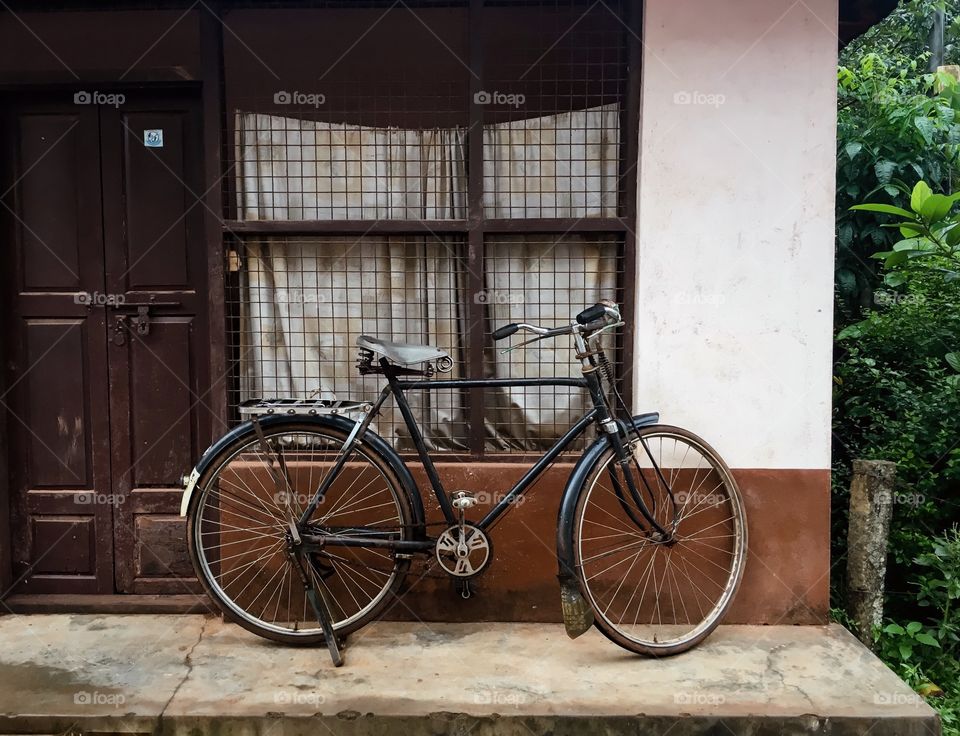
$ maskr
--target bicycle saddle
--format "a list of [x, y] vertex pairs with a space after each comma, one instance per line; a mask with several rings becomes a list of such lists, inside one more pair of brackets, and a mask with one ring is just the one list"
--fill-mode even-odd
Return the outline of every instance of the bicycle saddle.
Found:
[[356, 343], [358, 347], [379, 353], [392, 362], [404, 366], [436, 360], [445, 357], [449, 358], [448, 353], [432, 346], [399, 343], [385, 340], [361, 334], [357, 339]]

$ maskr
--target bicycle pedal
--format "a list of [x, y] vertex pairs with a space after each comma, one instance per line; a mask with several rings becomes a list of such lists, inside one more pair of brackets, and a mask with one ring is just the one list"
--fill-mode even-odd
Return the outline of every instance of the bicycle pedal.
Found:
[[461, 491], [456, 491], [451, 494], [451, 503], [453, 507], [458, 510], [465, 510], [473, 507], [477, 505], [478, 501], [474, 494], [468, 491], [460, 490]]

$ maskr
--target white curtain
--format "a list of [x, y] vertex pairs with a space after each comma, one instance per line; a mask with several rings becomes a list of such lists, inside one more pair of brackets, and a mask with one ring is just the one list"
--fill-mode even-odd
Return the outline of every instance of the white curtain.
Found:
[[[452, 376], [460, 376], [459, 340], [464, 331], [458, 298], [461, 291], [458, 265], [451, 246], [435, 239], [368, 236], [364, 237], [272, 238], [246, 243], [241, 282], [241, 397], [315, 397], [331, 399], [371, 399], [381, 388], [378, 378], [361, 378], [356, 368], [356, 337], [362, 333], [435, 345], [447, 351], [455, 360]], [[436, 447], [453, 448], [462, 446], [464, 418], [457, 392], [411, 392], [409, 398], [428, 441]], [[409, 446], [408, 437], [396, 407], [390, 404], [378, 420], [378, 430], [397, 446]]]
[[617, 211], [619, 116], [616, 104], [596, 108], [484, 127], [484, 196], [485, 216], [489, 218], [558, 218], [615, 216]]
[[316, 122], [270, 115], [237, 113], [236, 136], [238, 170], [238, 211], [243, 220], [308, 220], [453, 219], [465, 217], [465, 171], [464, 138], [462, 129], [404, 130]]

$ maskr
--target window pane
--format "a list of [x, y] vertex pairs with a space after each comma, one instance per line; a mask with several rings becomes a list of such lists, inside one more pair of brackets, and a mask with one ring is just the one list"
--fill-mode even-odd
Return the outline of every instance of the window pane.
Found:
[[620, 167], [620, 122], [626, 84], [626, 30], [622, 20], [625, 1], [560, 0], [543, 4], [492, 2], [484, 9], [484, 201], [487, 218], [573, 218], [617, 215]]
[[[620, 241], [614, 236], [600, 234], [559, 236], [533, 234], [488, 237], [485, 246], [485, 281], [487, 288], [481, 298], [487, 305], [490, 330], [512, 322], [525, 322], [548, 327], [570, 324], [579, 312], [602, 299], [617, 299]], [[489, 390], [487, 398], [487, 450], [494, 451], [512, 449], [536, 450], [548, 447], [590, 408], [589, 398], [583, 390], [560, 387], [520, 387]], [[580, 375], [580, 366], [570, 337], [558, 337], [537, 342], [502, 355], [503, 342], [490, 351], [489, 373], [500, 378], [571, 377]], [[606, 346], [610, 359], [615, 362], [615, 341], [609, 338]], [[515, 344], [526, 338], [519, 332], [512, 340]]]
[[[434, 345], [447, 352], [455, 361], [450, 376], [460, 376], [464, 360], [462, 298], [465, 267], [462, 258], [463, 245], [459, 240], [403, 236], [361, 237], [277, 237], [246, 239], [242, 244], [238, 302], [239, 399], [316, 397], [326, 399], [375, 400], [384, 382], [381, 376], [360, 377], [356, 367], [358, 335], [364, 334], [392, 341]], [[409, 399], [425, 436], [434, 447], [460, 450], [467, 443], [462, 399], [459, 391], [439, 391], [428, 393], [411, 393]], [[398, 411], [391, 402], [376, 421], [375, 429], [398, 448], [412, 447]]]
[[401, 130], [311, 121], [273, 115], [238, 113], [236, 122], [238, 171], [237, 206], [239, 220], [374, 220], [378, 219], [431, 220], [458, 219], [465, 217], [466, 184], [465, 141], [462, 129]]
[[503, 123], [484, 127], [484, 195], [485, 215], [490, 218], [578, 218], [602, 216], [612, 217], [617, 215], [617, 193], [619, 138], [619, 110], [617, 104], [592, 109]]
[[226, 164], [239, 183], [227, 205], [238, 219], [340, 220], [345, 219], [446, 219], [463, 217], [463, 135], [469, 124], [470, 74], [468, 67], [469, 28], [466, 2], [322, 2], [311, 8], [237, 8], [226, 13], [224, 40], [227, 128], [224, 139], [232, 145]]

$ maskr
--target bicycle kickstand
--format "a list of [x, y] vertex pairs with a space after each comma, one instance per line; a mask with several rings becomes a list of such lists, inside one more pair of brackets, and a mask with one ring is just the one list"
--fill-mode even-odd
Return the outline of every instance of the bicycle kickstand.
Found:
[[340, 667], [345, 663], [333, 626], [326, 603], [322, 593], [312, 586], [309, 586], [306, 591], [307, 596], [314, 610], [324, 634], [330, 656], [335, 667]]
[[327, 603], [321, 590], [313, 584], [305, 569], [299, 554], [293, 553], [296, 561], [304, 587], [305, 594], [316, 616], [324, 635], [328, 650], [335, 668], [343, 665], [344, 661], [339, 642], [335, 632]]

